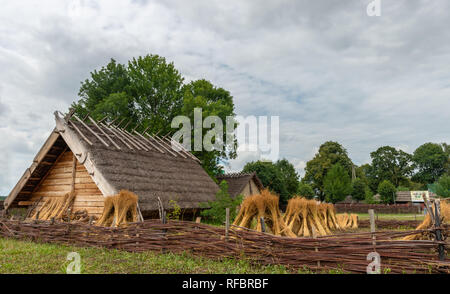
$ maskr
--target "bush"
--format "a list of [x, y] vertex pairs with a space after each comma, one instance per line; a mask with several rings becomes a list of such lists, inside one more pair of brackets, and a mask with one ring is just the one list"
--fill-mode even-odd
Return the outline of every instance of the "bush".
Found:
[[300, 182], [298, 186], [298, 190], [297, 192], [299, 195], [300, 196], [310, 199], [312, 199], [315, 195], [315, 194], [312, 187], [309, 184]]
[[172, 208], [170, 212], [167, 214], [167, 218], [173, 220], [179, 220], [180, 218], [181, 212], [181, 208], [178, 204], [176, 200], [170, 200], [169, 202], [169, 206]]
[[388, 204], [390, 203], [394, 203], [396, 196], [396, 189], [394, 185], [389, 181], [388, 180], [384, 180], [379, 184], [378, 189], [378, 193], [380, 196], [380, 200], [384, 203]]
[[369, 187], [366, 187], [365, 192], [365, 198], [364, 202], [367, 204], [375, 204], [377, 202], [374, 198], [373, 192], [371, 191]]
[[225, 209], [228, 208], [230, 209], [230, 223], [236, 216], [237, 208], [242, 201], [242, 195], [238, 195], [234, 199], [229, 195], [228, 190], [228, 185], [226, 181], [222, 181], [219, 186], [220, 190], [217, 192], [215, 201], [208, 201], [208, 203], [201, 203], [199, 207], [205, 208], [209, 208], [202, 211], [201, 215], [214, 224], [221, 225], [225, 222], [226, 218], [226, 213]]
[[449, 198], [450, 196], [450, 176], [446, 175], [444, 175], [439, 178], [435, 185], [436, 193], [439, 196], [445, 198]]

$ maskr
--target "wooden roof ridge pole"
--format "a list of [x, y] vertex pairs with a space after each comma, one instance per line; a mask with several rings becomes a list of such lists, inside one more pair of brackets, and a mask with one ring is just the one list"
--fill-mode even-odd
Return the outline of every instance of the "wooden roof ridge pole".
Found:
[[72, 116], [79, 122], [87, 129], [98, 139], [107, 147], [109, 147], [109, 144], [102, 138], [93, 130], [77, 116], [75, 115]]
[[[169, 151], [171, 154], [173, 150], [174, 151], [182, 157], [184, 158], [188, 158], [183, 153], [177, 150], [172, 148], [172, 145], [169, 144], [161, 140], [159, 141], [156, 139], [152, 137], [152, 139], [160, 145], [165, 149]], [[151, 137], [148, 133], [147, 135]]]
[[121, 131], [137, 144], [146, 151], [152, 150], [151, 149], [147, 144], [147, 146], [143, 143], [135, 136], [134, 136], [131, 134], [125, 129], [121, 129]]
[[140, 137], [147, 142], [153, 147], [162, 153], [166, 153], [164, 151], [159, 148], [159, 147], [154, 144], [149, 140], [139, 133], [140, 132], [134, 131], [134, 133], [135, 133]]
[[101, 123], [101, 126], [108, 130], [110, 132], [117, 138], [125, 145], [130, 149], [133, 150], [135, 149], [131, 146], [121, 137], [120, 133], [116, 133], [114, 129], [110, 127], [109, 127], [103, 123]]
[[68, 122], [77, 132], [88, 144], [92, 146], [93, 144], [82, 132], [70, 119]]
[[114, 126], [114, 129], [124, 137], [122, 138], [124, 138], [138, 150], [143, 150], [143, 148], [139, 145], [141, 144], [136, 143], [134, 140], [130, 139], [128, 135], [124, 133], [121, 129]]
[[106, 136], [111, 143], [119, 150], [121, 150], [121, 149], [112, 139], [107, 133], [106, 135], [106, 132], [102, 129], [100, 127], [91, 116], [88, 117], [89, 119], [98, 130], [100, 130], [101, 133]]

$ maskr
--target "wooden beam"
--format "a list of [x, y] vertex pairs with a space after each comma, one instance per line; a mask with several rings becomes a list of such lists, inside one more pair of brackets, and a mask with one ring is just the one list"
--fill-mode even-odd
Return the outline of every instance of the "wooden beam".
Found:
[[154, 144], [149, 140], [142, 135], [136, 131], [133, 131], [144, 140], [149, 143], [152, 147], [156, 149], [162, 153], [166, 153], [164, 151]]
[[76, 172], [77, 163], [77, 159], [74, 153], [73, 155], [72, 168], [72, 172], [71, 189], [72, 194], [75, 190], [75, 186]]
[[132, 146], [139, 150], [141, 150], [141, 147], [131, 140], [124, 134], [123, 133], [122, 131], [114, 126], [111, 126], [111, 129], [115, 130], [119, 136], [120, 136], [125, 140], [129, 142]]
[[19, 201], [18, 204], [20, 206], [28, 206], [33, 204], [35, 202], [33, 201]]
[[109, 141], [119, 150], [121, 149], [112, 139], [95, 121], [96, 120], [93, 120], [89, 115], [89, 119], [98, 130], [100, 130], [101, 133], [108, 138]]
[[110, 127], [102, 123], [101, 125], [110, 132], [117, 138], [125, 145], [130, 149], [133, 150], [135, 149], [127, 143], [126, 140], [123, 139], [120, 133], [119, 133], [112, 127]]
[[109, 144], [102, 138], [83, 121], [75, 115], [72, 116], [79, 122], [88, 130], [98, 139], [107, 147], [109, 147]]
[[92, 146], [93, 144], [81, 131], [70, 119], [68, 122], [77, 132], [88, 144]]
[[142, 149], [146, 151], [150, 151], [146, 147], [133, 136], [129, 134], [126, 130], [122, 129], [118, 129], [119, 131], [131, 141], [135, 143], [134, 144], [138, 146]]

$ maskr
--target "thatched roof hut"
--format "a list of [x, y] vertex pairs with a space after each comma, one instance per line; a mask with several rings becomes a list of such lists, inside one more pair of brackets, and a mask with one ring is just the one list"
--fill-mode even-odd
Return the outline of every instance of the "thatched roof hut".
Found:
[[170, 140], [145, 133], [141, 134], [135, 131], [128, 131], [117, 126], [95, 121], [89, 117], [89, 124], [74, 116], [70, 119], [61, 117], [58, 112], [55, 112], [56, 127], [38, 153], [30, 167], [24, 173], [5, 201], [5, 208], [34, 205], [37, 200], [41, 203], [50, 197], [61, 197], [74, 186], [76, 194], [74, 209], [86, 209], [89, 213], [99, 215], [103, 207], [103, 197], [113, 195], [123, 188], [138, 194], [140, 208], [144, 215], [157, 210], [157, 196], [167, 208], [169, 200], [175, 200], [182, 209], [195, 209], [199, 207], [199, 203], [214, 200], [218, 187], [201, 166], [198, 159], [182, 148], [172, 148]]
[[232, 173], [221, 175], [216, 177], [219, 183], [224, 179], [228, 184], [228, 191], [230, 196], [234, 198], [239, 195], [243, 195], [245, 199], [245, 197], [256, 194], [260, 194], [264, 187], [261, 181], [257, 176], [255, 172], [251, 173]]

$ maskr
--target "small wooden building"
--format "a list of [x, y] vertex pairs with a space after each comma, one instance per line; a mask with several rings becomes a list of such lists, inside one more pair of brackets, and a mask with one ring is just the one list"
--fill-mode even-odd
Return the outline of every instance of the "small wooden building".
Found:
[[85, 210], [91, 215], [99, 216], [103, 209], [104, 197], [117, 194], [122, 188], [138, 195], [140, 208], [144, 218], [158, 210], [157, 197], [160, 197], [165, 208], [169, 208], [169, 200], [175, 200], [180, 207], [186, 211], [199, 209], [199, 203], [214, 200], [218, 187], [201, 166], [198, 159], [181, 147], [173, 148], [169, 139], [152, 136], [146, 132], [142, 134], [135, 131], [129, 131], [114, 125], [95, 121], [89, 117], [87, 123], [75, 116], [69, 118], [60, 116], [60, 112], [55, 112], [56, 127], [48, 138], [5, 201], [4, 208], [35, 206], [39, 207], [49, 197], [62, 197], [74, 188], [76, 194], [72, 211]]
[[251, 173], [233, 173], [221, 175], [216, 177], [219, 183], [224, 179], [228, 184], [229, 191], [229, 195], [234, 198], [239, 195], [243, 195], [245, 199], [245, 197], [256, 194], [260, 194], [264, 187], [261, 181], [257, 176], [255, 172]]

